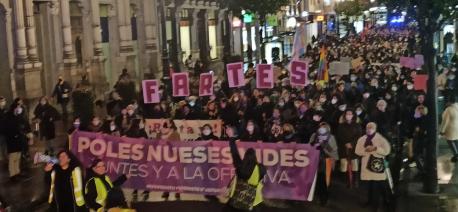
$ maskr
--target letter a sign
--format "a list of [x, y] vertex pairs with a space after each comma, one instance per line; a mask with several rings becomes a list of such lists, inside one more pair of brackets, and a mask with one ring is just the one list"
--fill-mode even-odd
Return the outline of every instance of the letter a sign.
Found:
[[173, 97], [179, 97], [188, 96], [190, 95], [189, 88], [189, 80], [187, 71], [182, 73], [174, 73], [173, 72], [172, 77]]
[[209, 96], [213, 95], [213, 74], [211, 73], [203, 73], [200, 75], [199, 88], [199, 96]]

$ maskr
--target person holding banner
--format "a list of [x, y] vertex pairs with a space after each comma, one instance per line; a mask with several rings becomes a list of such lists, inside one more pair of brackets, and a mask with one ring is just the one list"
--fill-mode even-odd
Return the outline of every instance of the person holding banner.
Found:
[[243, 141], [256, 142], [260, 142], [263, 140], [259, 127], [257, 127], [257, 126], [253, 120], [248, 120], [247, 123], [245, 130], [242, 134], [240, 138]]
[[85, 203], [83, 192], [83, 175], [80, 161], [68, 150], [62, 150], [57, 155], [59, 161], [58, 164], [49, 163], [45, 166], [46, 180], [50, 186], [50, 189], [48, 203], [51, 205], [48, 211], [63, 212], [86, 212], [87, 210]]
[[[180, 140], [180, 136], [175, 125], [174, 124], [173, 120], [170, 119], [165, 122], [164, 122], [162, 127], [157, 135], [156, 139], [172, 141], [178, 141]], [[163, 198], [167, 201], [169, 198], [170, 194], [169, 192], [165, 192], [162, 194], [162, 198]], [[178, 201], [181, 198], [180, 193], [175, 193], [175, 197]]]
[[[229, 145], [236, 173], [229, 186], [229, 201], [223, 209], [224, 212], [251, 211], [260, 211], [260, 205], [263, 201], [262, 193], [263, 185], [262, 180], [266, 172], [266, 168], [261, 164], [259, 164], [256, 156], [255, 150], [252, 148], [247, 149], [242, 160], [235, 139], [235, 133], [231, 127], [226, 127], [225, 131], [229, 138]], [[248, 196], [244, 196], [243, 194], [249, 194]]]
[[320, 155], [319, 164], [317, 172], [317, 176], [316, 193], [318, 195], [321, 205], [324, 206], [326, 205], [329, 197], [328, 187], [330, 186], [331, 172], [333, 168], [334, 162], [339, 159], [338, 150], [337, 144], [335, 138], [331, 133], [331, 128], [328, 123], [322, 122], [319, 126], [318, 130], [311, 136], [309, 143], [318, 150], [320, 151]]
[[127, 179], [126, 175], [122, 175], [112, 182], [106, 174], [106, 169], [105, 162], [97, 158], [93, 160], [91, 165], [87, 171], [87, 178], [85, 188], [85, 198], [87, 207], [92, 211], [103, 212], [106, 201], [107, 196], [111, 189], [115, 187], [121, 186]]
[[219, 138], [213, 134], [213, 130], [210, 124], [205, 124], [201, 129], [201, 133], [200, 137], [195, 140], [200, 141], [204, 141], [219, 140]]
[[[148, 136], [145, 130], [144, 120], [140, 119], [133, 119], [128, 129], [125, 134], [126, 137], [135, 138], [148, 138]], [[149, 199], [149, 191], [147, 190], [146, 189], [143, 193], [143, 201], [145, 201]], [[134, 190], [132, 194], [133, 196], [133, 201], [137, 201], [138, 199], [138, 190]]]
[[361, 180], [366, 182], [368, 187], [368, 201], [366, 205], [371, 207], [373, 211], [378, 211], [380, 199], [381, 196], [385, 203], [389, 202], [389, 187], [387, 181], [387, 176], [385, 170], [385, 157], [391, 153], [391, 146], [383, 136], [377, 132], [377, 125], [373, 122], [369, 122], [366, 127], [366, 135], [362, 136], [357, 142], [355, 149], [356, 154], [362, 157], [361, 162]]

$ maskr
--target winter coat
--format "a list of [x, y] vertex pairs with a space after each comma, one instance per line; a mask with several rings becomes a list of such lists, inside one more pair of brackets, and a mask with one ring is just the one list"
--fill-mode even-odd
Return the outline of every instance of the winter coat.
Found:
[[5, 133], [7, 144], [7, 153], [21, 152], [27, 143], [27, 134], [32, 132], [29, 124], [27, 120], [25, 119], [23, 115], [16, 115], [11, 112], [9, 114], [8, 112], [6, 119], [6, 123], [8, 123], [5, 128]]
[[70, 98], [70, 93], [72, 89], [68, 82], [65, 81], [61, 84], [59, 83], [55, 85], [55, 86], [52, 97], [56, 96], [57, 98], [57, 102], [60, 104], [64, 104], [69, 102]]
[[[359, 138], [361, 137], [362, 133], [361, 125], [355, 122], [350, 123], [344, 122], [340, 124], [339, 124], [337, 132], [337, 142], [339, 153], [339, 157], [342, 158], [346, 158], [350, 157], [350, 158], [354, 159], [357, 157], [354, 153], [354, 149]], [[348, 150], [346, 146], [347, 142], [351, 144], [353, 148]]]
[[445, 139], [448, 140], [458, 140], [458, 103], [455, 103], [446, 108], [442, 115], [442, 121], [440, 129], [441, 134], [443, 134]]
[[366, 141], [367, 135], [362, 136], [358, 141], [355, 150], [356, 154], [362, 157], [361, 162], [361, 180], [374, 180], [379, 181], [386, 180], [386, 173], [377, 173], [370, 171], [367, 167], [368, 162], [371, 155], [379, 158], [383, 158], [390, 154], [391, 147], [387, 140], [381, 135], [381, 134], [377, 133], [372, 140], [372, 145], [376, 147], [376, 151], [370, 152], [366, 152], [364, 145]]
[[48, 104], [42, 105], [40, 104], [35, 108], [34, 113], [35, 118], [39, 119], [40, 121], [39, 125], [40, 137], [43, 139], [50, 140], [55, 138], [55, 125], [54, 123], [59, 117], [58, 111], [52, 106]]

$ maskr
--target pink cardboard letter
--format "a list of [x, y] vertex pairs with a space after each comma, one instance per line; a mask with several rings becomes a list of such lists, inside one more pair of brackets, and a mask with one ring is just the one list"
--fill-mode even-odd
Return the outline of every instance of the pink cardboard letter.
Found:
[[173, 96], [189, 96], [189, 84], [188, 73], [186, 72], [182, 72], [184, 73], [173, 73], [172, 76], [172, 82], [173, 92]]
[[209, 96], [213, 95], [213, 74], [211, 73], [203, 73], [200, 75], [199, 88], [199, 96]]
[[243, 87], [245, 84], [245, 82], [243, 70], [243, 63], [239, 62], [241, 63], [235, 63], [227, 64], [226, 69], [227, 67], [227, 73], [229, 86], [230, 88], [239, 87]]
[[271, 64], [258, 64], [256, 68], [257, 68], [256, 75], [256, 82], [257, 88], [273, 88], [274, 84], [273, 73], [273, 69]]
[[291, 63], [290, 78], [290, 82], [291, 86], [306, 86], [307, 82], [308, 64], [309, 63], [301, 61], [295, 60], [294, 59]]
[[154, 103], [158, 103], [160, 102], [159, 89], [159, 82], [158, 84], [157, 80], [143, 80], [142, 82], [143, 96], [145, 105], [146, 104]]

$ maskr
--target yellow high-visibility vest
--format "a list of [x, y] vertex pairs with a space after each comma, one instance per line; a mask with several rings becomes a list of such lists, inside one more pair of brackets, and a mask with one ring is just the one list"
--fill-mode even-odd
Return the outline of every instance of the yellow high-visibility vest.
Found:
[[[258, 165], [256, 165], [249, 179], [248, 180], [248, 184], [255, 186], [256, 186], [256, 195], [254, 201], [253, 206], [255, 206], [263, 202], [263, 198], [262, 193], [263, 185], [262, 180], [260, 181], [259, 169]], [[230, 196], [228, 197], [233, 197], [235, 190], [237, 182], [237, 177], [234, 177], [230, 185]]]
[[[85, 203], [83, 195], [83, 191], [82, 174], [81, 170], [78, 166], [72, 171], [71, 180], [72, 187], [74, 194], [75, 202], [77, 206], [83, 206]], [[50, 192], [48, 202], [52, 203], [54, 197], [55, 177], [55, 171], [52, 171], [51, 175], [51, 179]]]
[[110, 188], [107, 189], [105, 185], [101, 179], [97, 177], [94, 177], [89, 180], [86, 184], [86, 195], [88, 191], [88, 186], [91, 181], [94, 181], [97, 193], [97, 195], [96, 202], [101, 205], [104, 206], [105, 206], [106, 199], [108, 194], [108, 192], [112, 187], [113, 189], [113, 185], [111, 181], [108, 176], [105, 176], [105, 181], [109, 184]]

